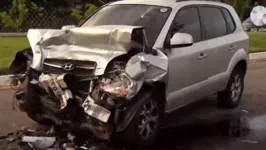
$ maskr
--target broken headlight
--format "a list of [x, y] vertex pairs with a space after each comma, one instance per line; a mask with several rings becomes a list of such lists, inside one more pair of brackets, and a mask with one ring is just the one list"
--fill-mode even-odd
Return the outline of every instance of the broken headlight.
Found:
[[103, 79], [101, 84], [100, 85], [100, 89], [105, 92], [120, 98], [130, 98], [135, 88], [136, 87], [134, 83], [126, 73], [125, 73], [120, 74], [120, 75], [113, 79]]

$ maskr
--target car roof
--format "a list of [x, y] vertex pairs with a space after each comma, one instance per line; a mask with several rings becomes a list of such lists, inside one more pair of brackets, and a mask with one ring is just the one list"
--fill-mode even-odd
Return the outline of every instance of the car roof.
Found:
[[221, 6], [225, 7], [228, 6], [228, 5], [218, 1], [220, 0], [208, 0], [210, 1], [204, 0], [118, 0], [120, 1], [113, 2], [109, 5], [125, 4], [129, 4], [142, 5], [149, 5], [160, 6], [169, 7], [173, 7], [175, 3], [185, 3], [189, 5], [190, 4], [209, 4]]
[[114, 2], [110, 5], [123, 4], [134, 4], [147, 5], [151, 5], [162, 6], [169, 7], [175, 3], [176, 3], [176, 0], [122, 0]]

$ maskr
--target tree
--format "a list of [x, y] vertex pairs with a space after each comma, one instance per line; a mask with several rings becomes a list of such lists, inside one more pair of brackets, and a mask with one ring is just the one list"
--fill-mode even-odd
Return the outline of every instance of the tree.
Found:
[[82, 9], [72, 9], [72, 11], [71, 15], [77, 20], [79, 24], [86, 20], [87, 17], [88, 19], [89, 15], [90, 15], [97, 10], [97, 7], [96, 6], [92, 4], [86, 3], [85, 6], [85, 11], [82, 11]]
[[236, 11], [238, 14], [241, 20], [245, 19], [245, 18], [247, 14], [248, 13], [250, 12], [252, 0], [225, 0], [225, 2], [233, 6]]
[[24, 21], [28, 16], [31, 10], [34, 10], [40, 12], [44, 9], [41, 7], [39, 7], [34, 3], [27, 0], [13, 0], [11, 8], [7, 11], [0, 12], [0, 16], [1, 20], [5, 27], [9, 28], [16, 29], [17, 32], [19, 32], [22, 25]]
[[259, 5], [261, 5], [266, 6], [266, 0], [258, 0]]

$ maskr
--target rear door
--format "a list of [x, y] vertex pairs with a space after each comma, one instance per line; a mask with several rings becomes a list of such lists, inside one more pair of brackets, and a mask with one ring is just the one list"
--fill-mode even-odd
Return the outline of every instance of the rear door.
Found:
[[199, 6], [199, 11], [203, 30], [204, 42], [203, 42], [206, 47], [205, 51], [208, 55], [208, 59], [206, 59], [206, 64], [205, 68], [206, 72], [204, 73], [208, 80], [207, 85], [205, 90], [209, 93], [217, 92], [217, 90], [221, 90], [223, 81], [225, 76], [218, 76], [226, 72], [227, 68], [236, 48], [235, 41], [230, 38], [235, 29], [235, 25], [233, 21], [229, 12], [225, 8], [216, 6], [208, 5]]

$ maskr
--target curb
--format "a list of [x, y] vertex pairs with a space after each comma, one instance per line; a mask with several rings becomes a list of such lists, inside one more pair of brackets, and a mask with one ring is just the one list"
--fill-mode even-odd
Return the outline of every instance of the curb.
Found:
[[257, 53], [250, 53], [249, 55], [249, 59], [253, 61], [256, 60], [262, 60], [266, 59], [266, 52], [259, 52]]
[[[249, 56], [249, 62], [264, 61], [266, 61], [266, 52], [259, 52], [257, 53], [250, 53]], [[0, 84], [3, 84], [1, 85], [0, 86], [0, 90], [9, 89], [11, 89], [10, 84], [9, 86], [10, 82], [9, 77], [12, 75], [3, 75], [5, 76], [0, 76]], [[1, 38], [1, 33], [0, 36]]]
[[12, 75], [3, 75], [5, 76], [0, 76], [0, 82], [1, 86], [0, 84], [0, 90], [3, 89], [11, 88], [10, 87], [10, 79], [8, 78]]
[[8, 33], [0, 33], [0, 37], [25, 37], [27, 34], [27, 32], [15, 33], [17, 32], [12, 32]]
[[262, 58], [258, 59], [249, 59], [249, 63], [262, 61], [266, 61], [266, 58]]
[[0, 90], [8, 90], [12, 88], [8, 85], [0, 85]]

